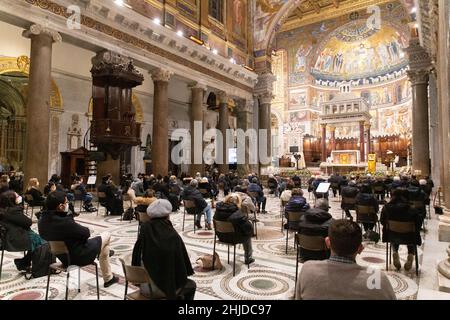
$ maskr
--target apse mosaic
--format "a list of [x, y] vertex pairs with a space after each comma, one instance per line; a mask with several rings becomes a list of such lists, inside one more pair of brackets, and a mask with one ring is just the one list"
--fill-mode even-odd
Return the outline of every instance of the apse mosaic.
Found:
[[322, 79], [346, 80], [370, 77], [373, 77], [398, 70], [406, 65], [406, 59], [403, 50], [407, 42], [403, 35], [390, 26], [383, 25], [380, 30], [369, 29], [366, 25], [366, 20], [356, 22], [352, 22], [346, 25], [332, 34], [331, 38], [323, 45], [312, 69], [313, 76], [317, 79]]

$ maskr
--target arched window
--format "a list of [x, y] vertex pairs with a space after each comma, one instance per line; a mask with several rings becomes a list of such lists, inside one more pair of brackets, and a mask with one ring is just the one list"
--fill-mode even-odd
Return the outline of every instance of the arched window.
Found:
[[209, 0], [209, 3], [208, 14], [215, 19], [220, 22], [223, 23], [223, 0]]

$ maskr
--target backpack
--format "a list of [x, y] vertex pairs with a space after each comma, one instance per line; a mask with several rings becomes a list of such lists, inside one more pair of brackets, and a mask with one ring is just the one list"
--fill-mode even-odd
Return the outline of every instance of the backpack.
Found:
[[131, 221], [135, 217], [135, 213], [133, 208], [131, 207], [129, 208], [125, 211], [123, 215], [122, 220]]
[[56, 262], [56, 259], [51, 252], [49, 244], [46, 243], [36, 248], [33, 253], [31, 267], [31, 274], [25, 274], [25, 278], [27, 279], [43, 277], [48, 275], [49, 265]]
[[[205, 254], [197, 259], [197, 264], [202, 268], [208, 270], [212, 270], [213, 256], [209, 254]], [[215, 258], [214, 259], [214, 269], [221, 270], [223, 267], [220, 260], [219, 256], [216, 251], [214, 254]]]

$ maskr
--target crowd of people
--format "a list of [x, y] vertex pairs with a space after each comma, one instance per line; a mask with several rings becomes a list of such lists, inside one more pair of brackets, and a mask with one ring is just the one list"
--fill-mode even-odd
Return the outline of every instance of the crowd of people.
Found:
[[[365, 234], [352, 215], [359, 205], [371, 207], [377, 215], [382, 207], [379, 220], [383, 226], [383, 241], [391, 241], [393, 250], [393, 264], [399, 270], [401, 266], [398, 252], [400, 243], [388, 238], [385, 230], [389, 221], [414, 222], [417, 231], [407, 248], [408, 256], [404, 266], [405, 270], [411, 269], [416, 251], [414, 245], [421, 245], [420, 233], [434, 183], [430, 178], [418, 179], [414, 176], [374, 178], [370, 175], [345, 177], [336, 174], [328, 178], [333, 196], [341, 196], [341, 207], [347, 219], [336, 220], [331, 217], [328, 193], [317, 193], [318, 186], [327, 180], [318, 174], [304, 182], [308, 191], [314, 195], [314, 205], [308, 203], [302, 188], [302, 179], [297, 176], [286, 178], [270, 175], [266, 186], [272, 196], [280, 198], [287, 221], [283, 228], [296, 232], [299, 236], [320, 237], [324, 239], [323, 250], [312, 250], [299, 246], [300, 261], [304, 264], [299, 276], [296, 291], [296, 299], [337, 298], [341, 299], [356, 297], [383, 299], [395, 299], [392, 289], [384, 274], [382, 280], [382, 290], [369, 292], [363, 286], [367, 277], [364, 273], [364, 268], [357, 265], [354, 258], [363, 250], [362, 239], [370, 239], [375, 223], [362, 223]], [[134, 178], [131, 174], [123, 176], [117, 186], [110, 175], [103, 177], [97, 189], [99, 203], [106, 208], [106, 214], [123, 215], [125, 196], [134, 212], [147, 213], [150, 222], [142, 223], [133, 252], [133, 265], [145, 266], [153, 282], [141, 288], [141, 294], [154, 297], [193, 299], [195, 295], [196, 283], [188, 278], [194, 273], [184, 242], [170, 221], [171, 213], [177, 212], [184, 201], [191, 201], [195, 205], [186, 209], [187, 213], [195, 215], [195, 227], [202, 228], [201, 219], [204, 215], [205, 229], [213, 230], [213, 221], [232, 222], [236, 235], [232, 240], [243, 244], [245, 264], [254, 263], [252, 244], [254, 232], [249, 213], [265, 213], [267, 199], [261, 179], [253, 173], [241, 178], [234, 172], [226, 174], [214, 175], [197, 173], [194, 177], [157, 176], [141, 174]], [[93, 196], [87, 189], [83, 177], [74, 175], [72, 184], [66, 188], [62, 185], [60, 176], [54, 174], [41, 192], [39, 181], [35, 178], [30, 179], [24, 191], [16, 186], [10, 176], [2, 176], [0, 182], [0, 225], [6, 228], [8, 236], [5, 246], [12, 251], [26, 251], [25, 257], [14, 260], [18, 270], [28, 270], [31, 264], [33, 252], [48, 241], [64, 241], [69, 251], [71, 263], [84, 266], [98, 259], [106, 288], [118, 282], [118, 276], [111, 272], [110, 257], [115, 253], [109, 248], [111, 236], [107, 231], [93, 237], [88, 229], [75, 221], [78, 214], [72, 205], [75, 200], [81, 200], [85, 211], [92, 212], [96, 210], [93, 205]], [[38, 217], [38, 234], [31, 230], [32, 220], [24, 214], [22, 194], [28, 195], [28, 204], [41, 207]], [[215, 232], [221, 242], [232, 242], [228, 233]], [[342, 290], [342, 286], [330, 284], [349, 283], [352, 278], [352, 290]], [[57, 256], [64, 264], [68, 263], [65, 256]], [[288, 219], [294, 214], [298, 215], [298, 219]], [[217, 202], [220, 192], [222, 201]]]

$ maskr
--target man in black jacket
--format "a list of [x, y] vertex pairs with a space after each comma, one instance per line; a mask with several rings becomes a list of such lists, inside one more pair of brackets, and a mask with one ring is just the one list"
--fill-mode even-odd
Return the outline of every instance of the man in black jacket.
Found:
[[351, 220], [353, 220], [353, 218], [350, 212], [350, 210], [355, 210], [355, 205], [356, 197], [359, 191], [354, 180], [350, 180], [347, 186], [344, 186], [341, 190], [342, 201], [341, 202], [341, 207], [345, 212], [347, 217]]
[[[42, 238], [48, 241], [64, 241], [69, 251], [70, 259], [71, 264], [82, 266], [89, 265], [98, 257], [104, 281], [104, 287], [108, 287], [118, 282], [118, 277], [114, 276], [111, 270], [109, 258], [113, 253], [109, 251], [110, 239], [110, 235], [107, 231], [102, 233], [98, 236], [90, 239], [90, 232], [88, 228], [77, 223], [74, 219], [73, 215], [69, 215], [68, 202], [65, 192], [55, 191], [47, 195], [46, 204], [47, 211], [43, 211], [38, 221], [38, 230]], [[57, 258], [67, 267], [68, 262], [63, 254]]]
[[109, 212], [113, 215], [120, 215], [124, 212], [123, 205], [123, 200], [120, 192], [116, 186], [112, 183], [111, 176], [107, 175], [102, 178], [102, 184], [100, 184], [97, 190], [101, 192], [105, 193], [106, 197], [101, 204], [106, 207]]
[[[202, 195], [198, 189], [197, 190], [198, 185], [198, 181], [196, 179], [192, 179], [189, 186], [184, 189], [180, 197], [184, 200], [189, 200], [194, 201], [196, 207], [188, 210], [189, 213], [196, 215], [196, 219], [195, 224], [200, 230], [202, 227], [200, 222], [202, 213], [204, 212], [206, 217], [206, 227], [209, 231], [212, 229], [211, 225], [211, 221], [212, 217], [210, 205], [205, 201]], [[191, 212], [189, 210], [193, 210]]]
[[[304, 215], [301, 216], [300, 221], [298, 227], [298, 233], [308, 236], [320, 236], [324, 238], [328, 237], [328, 230], [330, 225], [333, 221], [332, 216], [328, 213], [329, 207], [329, 202], [325, 199], [318, 199], [316, 202], [315, 207], [307, 210]], [[330, 254], [330, 250], [316, 251], [308, 250], [304, 248], [300, 245], [300, 251], [301, 263], [305, 262], [309, 260], [323, 260], [329, 258]]]

